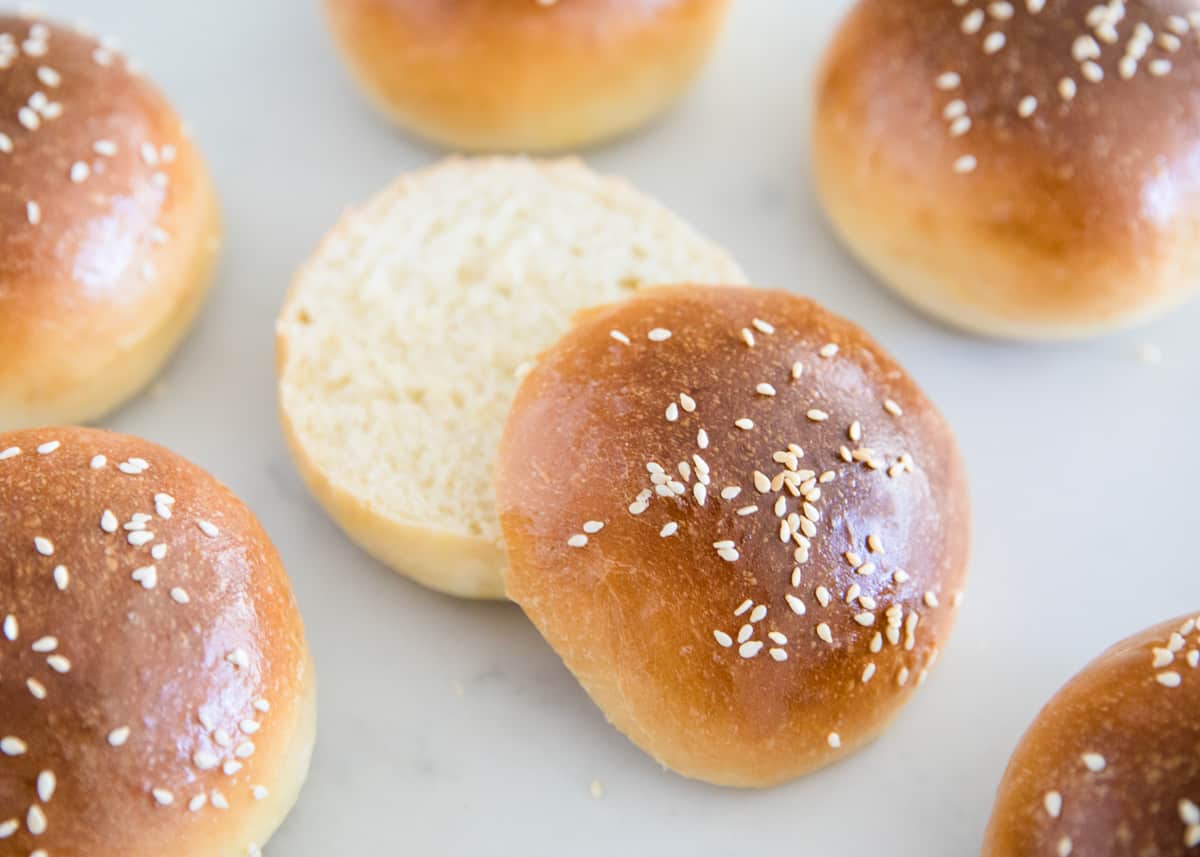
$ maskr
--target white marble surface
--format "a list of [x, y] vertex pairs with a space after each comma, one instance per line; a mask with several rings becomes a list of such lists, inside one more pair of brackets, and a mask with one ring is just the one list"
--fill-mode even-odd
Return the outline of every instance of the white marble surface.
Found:
[[[165, 374], [162, 386], [106, 423], [168, 444], [224, 478], [256, 510], [283, 552], [305, 612], [321, 678], [321, 733], [310, 784], [268, 853], [297, 857], [337, 854], [606, 855], [614, 854], [723, 855], [770, 847], [805, 854], [959, 857], [977, 852], [996, 783], [1016, 739], [1049, 693], [1102, 648], [1133, 630], [1200, 605], [1200, 577], [1194, 573], [1200, 415], [1200, 303], [1146, 329], [1080, 347], [1018, 347], [979, 341], [936, 327], [889, 296], [842, 252], [822, 223], [805, 169], [811, 79], [821, 47], [848, 0], [740, 0], [715, 61], [683, 104], [645, 134], [590, 154], [595, 167], [631, 177], [730, 247], [757, 281], [808, 293], [867, 327], [904, 362], [956, 427], [971, 472], [976, 530], [972, 576], [958, 631], [931, 680], [880, 743], [831, 770], [767, 793], [739, 793], [687, 782], [656, 767], [607, 724], [515, 607], [451, 602], [397, 578], [350, 545], [307, 496], [285, 452], [275, 415], [272, 322], [293, 270], [347, 204], [364, 198], [396, 174], [437, 156], [385, 127], [359, 102], [334, 57], [313, 0], [207, 0], [201, 4], [144, 0], [60, 0], [50, 10], [119, 35], [192, 121], [221, 189], [229, 236], [218, 288], [197, 329]], [[1155, 367], [1138, 360], [1140, 345], [1161, 346], [1166, 361]], [[605, 784], [603, 800], [588, 795], [594, 778]]]

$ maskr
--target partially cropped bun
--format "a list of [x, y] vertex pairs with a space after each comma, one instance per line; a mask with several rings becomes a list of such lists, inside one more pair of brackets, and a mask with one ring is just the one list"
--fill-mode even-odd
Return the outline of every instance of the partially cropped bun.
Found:
[[926, 313], [969, 330], [989, 335], [1046, 339], [1078, 337], [1125, 326], [1166, 311], [1194, 294], [1200, 281], [1200, 173], [1193, 164], [1200, 131], [1200, 12], [1183, 0], [1133, 0], [1098, 4], [1093, 0], [1019, 0], [962, 4], [945, 0], [860, 0], [833, 40], [820, 75], [814, 129], [815, 176], [829, 216], [850, 247], [888, 284]]
[[500, 516], [510, 557], [507, 588], [615, 726], [660, 762], [686, 776], [734, 786], [770, 786], [846, 756], [878, 735], [922, 680], [950, 633], [967, 566], [968, 504], [962, 467], [950, 429], [902, 369], [859, 329], [797, 296], [738, 288], [663, 287], [621, 304], [584, 312], [559, 342], [544, 354], [520, 388], [501, 443], [496, 481]]
[[135, 438], [92, 430], [63, 428], [0, 434], [0, 854], [60, 857], [244, 857], [256, 854], [290, 809], [307, 772], [315, 728], [315, 690], [302, 625], [280, 558], [251, 512], [211, 476], [166, 450]]
[[463, 151], [510, 151], [541, 152], [568, 150], [616, 136], [648, 121], [671, 104], [697, 73], [721, 28], [729, 0], [371, 0], [323, 0], [334, 38], [351, 72], [373, 102], [399, 124], [428, 139]]
[[111, 45], [64, 26], [0, 14], [0, 429], [89, 421], [100, 417], [140, 390], [158, 372], [195, 317], [208, 286], [218, 243], [218, 220], [214, 192], [200, 157], [168, 102]]
[[1063, 687], [1040, 713], [1017, 747], [1002, 780], [981, 857], [1073, 857], [1151, 857], [1191, 854], [1200, 843], [1200, 697], [1200, 636], [1194, 616], [1176, 618], [1126, 639], [1105, 652]]

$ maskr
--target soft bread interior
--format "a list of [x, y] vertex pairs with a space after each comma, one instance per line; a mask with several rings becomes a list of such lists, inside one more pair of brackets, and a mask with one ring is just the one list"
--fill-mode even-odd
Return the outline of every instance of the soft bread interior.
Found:
[[643, 287], [673, 282], [744, 283], [744, 275], [730, 257], [661, 206], [617, 180], [597, 176], [577, 162], [502, 158], [451, 161], [398, 182], [365, 207], [347, 215], [298, 277], [279, 323], [281, 405], [290, 443], [311, 488], [352, 537], [385, 562], [432, 587], [467, 596], [502, 597], [504, 557], [491, 484], [494, 452], [523, 368], [564, 331], [577, 309], [617, 300]]

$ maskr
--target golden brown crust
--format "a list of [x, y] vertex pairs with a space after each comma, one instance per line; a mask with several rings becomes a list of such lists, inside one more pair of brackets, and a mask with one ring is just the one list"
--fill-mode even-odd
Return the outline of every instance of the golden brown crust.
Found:
[[1164, 857], [1187, 854], [1200, 840], [1200, 729], [1195, 713], [1200, 702], [1200, 678], [1194, 667], [1200, 660], [1200, 641], [1194, 617], [1179, 617], [1126, 639], [1101, 655], [1063, 687], [1039, 714], [1014, 753], [1001, 784], [982, 852], [983, 857], [1026, 857], [1033, 854], [1099, 857]]
[[[211, 476], [166, 450], [134, 438], [94, 430], [62, 428], [0, 434], [0, 739], [19, 739], [0, 746], [0, 833], [11, 818], [18, 823], [3, 844], [27, 853], [41, 847], [57, 857], [243, 854], [277, 825], [304, 776], [311, 744], [313, 687], [301, 620], [278, 555], [251, 512]], [[50, 795], [39, 793], [39, 774], [51, 771], [57, 783]], [[48, 822], [44, 834], [28, 821], [35, 805]], [[126, 529], [140, 512], [145, 530]]]
[[569, 149], [614, 136], [643, 123], [666, 107], [693, 78], [709, 51], [724, 18], [729, 0], [558, 0], [550, 3], [524, 0], [327, 0], [323, 2], [334, 37], [352, 73], [377, 105], [399, 123], [432, 140], [464, 150], [544, 151]]
[[191, 321], [205, 292], [216, 252], [219, 227], [214, 193], [204, 165], [169, 104], [152, 84], [130, 69], [122, 56], [67, 27], [0, 15], [0, 33], [11, 34], [15, 47], [8, 53], [0, 46], [0, 297], [0, 427], [94, 419], [132, 393], [158, 369]]
[[[901, 368], [858, 328], [791, 294], [733, 288], [663, 287], [631, 301], [582, 314], [570, 332], [545, 354], [519, 390], [500, 448], [497, 478], [498, 507], [510, 555], [509, 591], [615, 725], [660, 762], [687, 776], [737, 786], [769, 786], [834, 760], [875, 737], [908, 697], [948, 637], [966, 569], [969, 515], [963, 470], [950, 429]], [[666, 469], [684, 496], [650, 496], [647, 510], [629, 509], [652, 486], [650, 461]], [[793, 442], [805, 453], [795, 462], [775, 460]], [[778, 480], [793, 464], [798, 470], [795, 493]], [[787, 519], [799, 535], [784, 545], [779, 532]], [[703, 465], [709, 467], [702, 506], [696, 493]], [[738, 554], [719, 555], [716, 543], [729, 539]], [[760, 492], [752, 475], [757, 468], [772, 484]], [[672, 332], [665, 342], [648, 339], [656, 327]], [[742, 490], [727, 500], [720, 491], [731, 484]], [[774, 334], [754, 327], [754, 318], [774, 326]], [[583, 528], [590, 519], [605, 524], [597, 533]], [[679, 526], [675, 535], [659, 535], [671, 521]], [[613, 329], [629, 337], [629, 346], [610, 336]], [[834, 356], [819, 355], [829, 343], [839, 347]], [[829, 746], [830, 733], [840, 736], [840, 750]], [[753, 421], [751, 430], [734, 425], [742, 417]], [[751, 348], [742, 337], [743, 327], [755, 337]]]
[[[1183, 0], [1131, 0], [1110, 31], [1091, 0], [1053, 0], [1036, 13], [1022, 0], [959, 7], [948, 0], [863, 0], [845, 20], [829, 50], [818, 82], [814, 140], [815, 174], [830, 217], [854, 250], [887, 281], [928, 312], [980, 332], [1047, 338], [1090, 333], [1135, 321], [1184, 300], [1197, 286], [1200, 173], [1192, 166], [1194, 143], [1200, 135], [1200, 19]], [[1142, 58], [1132, 66], [1126, 55], [1140, 52], [1140, 24], [1154, 31]]]

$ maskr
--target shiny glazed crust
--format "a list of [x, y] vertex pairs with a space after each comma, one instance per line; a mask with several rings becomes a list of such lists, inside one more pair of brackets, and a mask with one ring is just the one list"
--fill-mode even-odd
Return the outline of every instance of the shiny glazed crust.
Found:
[[970, 519], [964, 474], [951, 431], [902, 369], [859, 329], [804, 299], [780, 292], [687, 286], [661, 288], [625, 303], [582, 313], [573, 329], [543, 355], [520, 389], [501, 444], [497, 476], [498, 505], [511, 562], [506, 587], [614, 724], [661, 763], [687, 776], [734, 786], [771, 786], [842, 757], [876, 737], [920, 682], [949, 635], [966, 571]]

